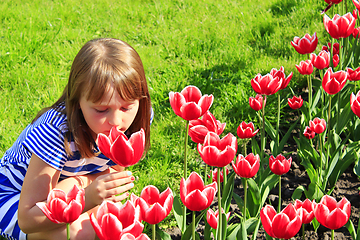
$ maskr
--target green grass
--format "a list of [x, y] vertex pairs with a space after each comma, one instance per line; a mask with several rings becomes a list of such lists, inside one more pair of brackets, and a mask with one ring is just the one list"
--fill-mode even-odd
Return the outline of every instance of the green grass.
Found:
[[[155, 119], [152, 127], [151, 142], [152, 146], [146, 158], [139, 164], [130, 169], [139, 177], [134, 191], [137, 195], [145, 185], [152, 184], [163, 190], [168, 186], [177, 192], [182, 174], [183, 144], [185, 122], [173, 113], [168, 100], [168, 92], [173, 91], [180, 91], [186, 86], [191, 84], [199, 87], [204, 94], [213, 94], [215, 98], [211, 111], [219, 121], [228, 123], [224, 133], [231, 132], [235, 135], [238, 124], [243, 121], [258, 123], [256, 113], [248, 106], [248, 98], [255, 95], [250, 85], [250, 81], [257, 73], [266, 74], [273, 68], [284, 66], [287, 74], [294, 71], [294, 76], [290, 85], [295, 88], [304, 87], [304, 80], [297, 71], [295, 67], [304, 57], [295, 52], [290, 43], [294, 36], [302, 36], [306, 33], [318, 32], [319, 48], [328, 42], [328, 37], [323, 27], [320, 12], [326, 5], [323, 1], [313, 0], [232, 0], [224, 1], [210, 0], [204, 1], [180, 0], [174, 1], [164, 0], [154, 1], [146, 0], [130, 1], [100, 0], [82, 1], [60, 0], [3, 0], [0, 4], [0, 103], [0, 156], [10, 147], [20, 133], [33, 118], [40, 109], [51, 104], [58, 98], [66, 84], [71, 62], [83, 44], [90, 39], [102, 37], [112, 37], [122, 39], [134, 47], [142, 58], [151, 92], [152, 101], [155, 112]], [[190, 143], [190, 157], [189, 171], [198, 170], [199, 162], [195, 144]], [[274, 104], [275, 99], [268, 97], [268, 105]], [[284, 90], [284, 98], [290, 90]]]

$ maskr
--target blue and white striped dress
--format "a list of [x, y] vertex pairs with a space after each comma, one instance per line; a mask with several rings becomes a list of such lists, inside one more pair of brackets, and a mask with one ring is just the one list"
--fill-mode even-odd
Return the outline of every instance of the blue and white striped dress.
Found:
[[92, 158], [81, 158], [80, 154], [75, 150], [74, 143], [69, 144], [74, 154], [70, 157], [67, 156], [64, 147], [64, 136], [66, 129], [66, 116], [58, 111], [51, 109], [46, 112], [33, 123], [27, 126], [20, 135], [12, 147], [6, 151], [0, 162], [0, 234], [6, 238], [11, 239], [17, 239], [26, 240], [26, 234], [21, 231], [18, 225], [17, 215], [19, 198], [22, 185], [31, 157], [33, 153], [57, 170], [61, 171], [60, 179], [72, 176], [101, 172], [116, 164], [102, 154]]

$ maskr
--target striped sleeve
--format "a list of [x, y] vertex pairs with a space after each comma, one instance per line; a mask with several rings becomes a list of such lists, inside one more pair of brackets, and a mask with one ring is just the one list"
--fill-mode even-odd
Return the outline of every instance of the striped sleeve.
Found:
[[67, 156], [64, 147], [64, 137], [60, 130], [49, 123], [44, 123], [38, 125], [31, 130], [23, 143], [24, 147], [44, 161], [53, 167], [58, 170], [62, 170], [67, 158]]

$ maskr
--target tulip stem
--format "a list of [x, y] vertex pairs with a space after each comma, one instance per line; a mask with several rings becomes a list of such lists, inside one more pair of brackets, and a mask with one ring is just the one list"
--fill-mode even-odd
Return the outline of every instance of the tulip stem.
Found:
[[207, 164], [205, 163], [204, 177], [204, 185], [207, 185], [207, 170], [208, 172], [207, 168]]
[[334, 230], [332, 228], [331, 233], [331, 240], [334, 240]]
[[67, 240], [70, 240], [70, 223], [66, 223], [67, 235]]
[[263, 97], [262, 108], [262, 123], [261, 140], [261, 148], [260, 163], [263, 163], [264, 158], [265, 146], [265, 104], [266, 96]]
[[243, 218], [244, 224], [246, 220], [246, 216], [247, 202], [247, 178], [244, 178], [244, 205]]
[[312, 103], [313, 102], [312, 99], [312, 82], [311, 77], [312, 76], [308, 75], [308, 88], [309, 104], [309, 119], [311, 119], [311, 115]]
[[322, 158], [323, 146], [322, 141], [322, 137], [319, 133], [320, 152], [320, 166], [319, 173], [319, 177], [322, 181], [322, 177], [323, 163]]
[[195, 236], [196, 225], [195, 224], [196, 220], [195, 211], [193, 211], [192, 214], [192, 239], [195, 240], [196, 239]]
[[278, 104], [277, 108], [278, 106], [277, 117], [276, 133], [276, 154], [275, 152], [276, 156], [278, 153], [277, 153], [279, 145], [279, 130], [280, 114], [280, 100], [281, 102], [280, 96], [280, 92], [277, 93], [278, 97]]
[[278, 208], [278, 213], [282, 212], [281, 211], [281, 175], [279, 175], [279, 195], [278, 193], [279, 197]]
[[[223, 169], [223, 188], [224, 190], [227, 183], [226, 167], [227, 166], [224, 166]], [[220, 172], [217, 173], [220, 175]]]
[[[184, 178], [186, 181], [187, 177], [187, 152], [188, 138], [189, 126], [189, 122], [187, 119], [186, 124], [185, 138], [184, 151]], [[186, 214], [187, 210], [185, 204], [183, 207], [183, 226], [182, 233], [184, 233], [186, 228]]]
[[325, 161], [326, 166], [329, 158], [330, 152], [331, 136], [330, 124], [331, 110], [331, 98], [332, 98], [330, 94], [329, 96], [329, 100], [328, 117], [327, 128], [328, 136], [327, 143], [328, 141], [327, 148], [327, 155]]
[[151, 224], [152, 232], [152, 240], [156, 240], [156, 224]]
[[302, 236], [303, 240], [305, 240], [305, 224], [302, 224]]
[[218, 207], [219, 217], [217, 229], [217, 240], [221, 240], [222, 232], [222, 215], [221, 198], [221, 191], [220, 174], [219, 174], [221, 169], [219, 166], [218, 171], [217, 177], [218, 193]]

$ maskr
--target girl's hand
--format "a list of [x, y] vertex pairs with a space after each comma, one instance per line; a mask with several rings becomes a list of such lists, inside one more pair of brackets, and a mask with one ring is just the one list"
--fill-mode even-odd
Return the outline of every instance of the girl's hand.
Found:
[[105, 200], [107, 200], [115, 202], [119, 202], [128, 197], [130, 195], [127, 191], [134, 187], [134, 182], [135, 178], [130, 171], [124, 171], [120, 172], [112, 172], [107, 174], [101, 175], [94, 180], [85, 190], [85, 201], [88, 203], [85, 205], [89, 205], [89, 200], [94, 206], [99, 205]]

